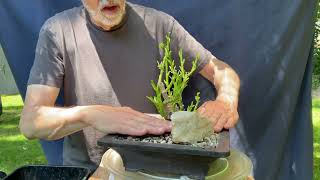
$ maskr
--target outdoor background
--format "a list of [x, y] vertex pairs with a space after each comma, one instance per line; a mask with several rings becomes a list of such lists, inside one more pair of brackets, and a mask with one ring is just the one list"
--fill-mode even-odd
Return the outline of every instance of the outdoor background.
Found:
[[[41, 150], [40, 144], [36, 140], [30, 141], [26, 140], [20, 133], [18, 128], [18, 124], [23, 104], [21, 97], [18, 95], [1, 95], [2, 101], [3, 113], [0, 117], [0, 170], [9, 173], [18, 167], [28, 164], [45, 164], [46, 162], [43, 152]], [[320, 180], [320, 132], [320, 12], [318, 8], [315, 36], [314, 64], [312, 84], [313, 88], [313, 98], [312, 109], [313, 117], [314, 139], [314, 180]], [[4, 58], [2, 53], [0, 53], [0, 59]], [[0, 72], [4, 69], [0, 67]]]

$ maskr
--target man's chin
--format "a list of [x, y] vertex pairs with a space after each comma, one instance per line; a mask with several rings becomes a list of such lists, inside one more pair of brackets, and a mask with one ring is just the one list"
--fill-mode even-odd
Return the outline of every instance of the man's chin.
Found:
[[123, 14], [119, 13], [115, 14], [111, 16], [108, 16], [103, 13], [104, 12], [99, 11], [96, 13], [90, 12], [91, 16], [96, 23], [104, 29], [107, 30], [109, 30], [116, 26], [118, 26], [121, 22], [124, 16]]
[[109, 30], [113, 28], [114, 27], [118, 26], [121, 22], [121, 18], [116, 18], [118, 19], [112, 19], [112, 20], [110, 19], [106, 20], [106, 19], [100, 22], [103, 27], [105, 30]]
[[102, 13], [103, 21], [104, 23], [112, 25], [111, 24], [119, 25], [117, 24], [121, 23], [122, 20], [124, 16], [123, 15], [118, 13], [118, 14], [113, 15], [111, 16], [107, 16], [103, 14]]
[[103, 13], [102, 14], [102, 18], [103, 16], [105, 20], [112, 21], [117, 21], [117, 20], [122, 18], [123, 17], [119, 14], [107, 15]]

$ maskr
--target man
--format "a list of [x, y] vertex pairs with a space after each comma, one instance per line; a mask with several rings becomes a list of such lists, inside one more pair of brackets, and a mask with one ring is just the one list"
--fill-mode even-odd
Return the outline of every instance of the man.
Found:
[[[224, 128], [230, 128], [234, 126], [238, 119], [237, 107], [238, 103], [239, 79], [237, 75], [230, 67], [213, 56], [210, 52], [205, 49], [174, 20], [171, 16], [153, 9], [128, 3], [124, 0], [83, 0], [84, 8], [80, 7], [65, 11], [49, 19], [40, 31], [35, 60], [29, 79], [24, 109], [21, 117], [20, 126], [22, 133], [29, 139], [37, 138], [50, 140], [65, 137], [64, 152], [64, 165], [81, 165], [95, 170], [104, 151], [96, 143], [97, 139], [109, 133], [117, 133], [138, 136], [149, 134], [159, 135], [171, 130], [171, 123], [150, 116], [143, 113], [156, 113], [155, 109], [146, 97], [153, 94], [150, 81], [157, 78], [157, 62], [163, 55], [157, 46], [165, 40], [165, 35], [170, 32], [173, 57], [178, 57], [178, 51], [181, 47], [187, 60], [186, 64], [187, 68], [191, 68], [191, 61], [196, 55], [200, 56], [197, 73], [199, 73], [215, 85], [218, 93], [216, 100], [207, 102], [200, 107], [198, 111], [201, 115], [213, 121], [215, 131], [220, 131]], [[54, 107], [55, 101], [61, 87], [64, 87], [65, 108]]]

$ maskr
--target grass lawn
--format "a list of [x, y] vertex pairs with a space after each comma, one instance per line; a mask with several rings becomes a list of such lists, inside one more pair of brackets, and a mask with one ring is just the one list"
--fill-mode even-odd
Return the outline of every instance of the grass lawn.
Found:
[[[20, 96], [2, 96], [3, 108], [3, 113], [0, 117], [0, 171], [3, 171], [9, 173], [18, 167], [23, 165], [30, 164], [45, 164], [46, 162], [45, 158], [38, 141], [28, 141], [20, 134], [17, 126], [22, 108], [23, 103]], [[313, 117], [314, 139], [314, 179], [320, 179], [320, 138], [320, 99], [316, 99], [318, 100], [313, 100]]]
[[43, 164], [47, 162], [42, 151], [40, 145], [37, 140], [29, 141], [21, 135], [18, 128], [18, 124], [23, 103], [20, 96], [2, 96], [3, 113], [0, 117], [0, 171], [3, 171], [7, 173], [11, 172], [18, 167], [28, 164]]
[[320, 99], [313, 99], [313, 104], [312, 108], [313, 112], [313, 122], [314, 138], [313, 142], [314, 148], [314, 180], [320, 180]]

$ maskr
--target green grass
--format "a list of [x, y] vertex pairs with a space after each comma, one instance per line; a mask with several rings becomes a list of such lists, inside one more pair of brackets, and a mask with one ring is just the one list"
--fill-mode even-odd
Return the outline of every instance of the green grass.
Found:
[[30, 141], [20, 134], [18, 126], [20, 115], [22, 109], [23, 103], [20, 96], [2, 96], [3, 113], [0, 117], [0, 171], [5, 171], [3, 172], [10, 173], [15, 169], [23, 165], [32, 164], [45, 164], [46, 160], [42, 151], [40, 145], [37, 140]]
[[320, 99], [314, 99], [313, 102], [312, 110], [313, 112], [313, 122], [314, 138], [313, 142], [314, 148], [314, 178], [315, 180], [319, 180], [320, 178], [320, 170], [319, 172], [320, 166], [320, 128]]
[[[3, 108], [4, 112], [0, 117], [0, 171], [3, 171], [9, 173], [18, 167], [29, 164], [45, 164], [46, 162], [45, 158], [38, 141], [30, 141], [25, 139], [20, 133], [18, 127], [18, 123], [23, 104], [20, 96], [2, 96]], [[312, 108], [313, 112], [314, 143], [314, 179], [320, 179], [320, 171], [318, 171], [320, 168], [320, 103], [320, 99], [314, 99]]]

